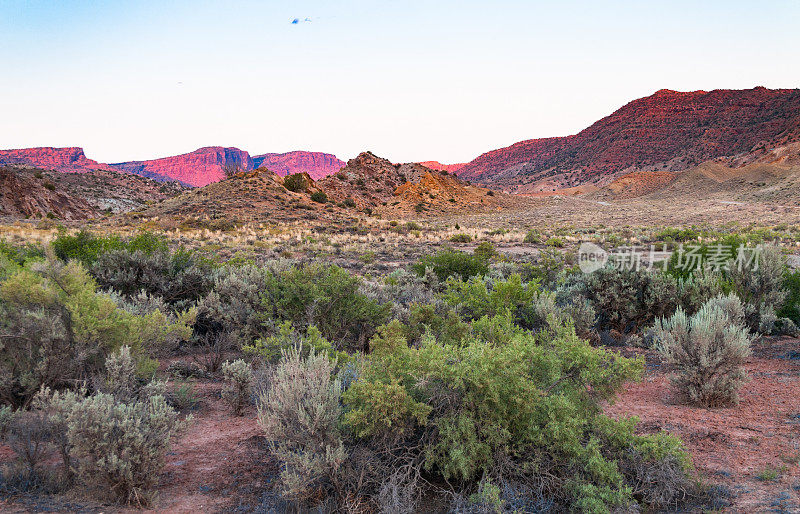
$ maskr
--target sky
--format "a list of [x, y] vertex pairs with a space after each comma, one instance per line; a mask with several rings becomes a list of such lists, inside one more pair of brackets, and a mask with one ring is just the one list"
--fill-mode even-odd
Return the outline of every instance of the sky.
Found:
[[797, 51], [800, 46], [800, 1], [555, 1], [410, 1], [392, 0], [286, 1], [138, 1], [0, 0], [0, 148], [83, 146], [88, 157], [105, 163], [147, 159], [189, 152], [203, 146], [234, 146], [254, 154], [303, 150], [330, 152], [345, 160], [367, 150], [396, 162], [436, 160], [446, 163], [465, 162], [486, 151], [527, 139], [574, 134], [630, 101], [662, 89], [693, 90], [800, 87]]

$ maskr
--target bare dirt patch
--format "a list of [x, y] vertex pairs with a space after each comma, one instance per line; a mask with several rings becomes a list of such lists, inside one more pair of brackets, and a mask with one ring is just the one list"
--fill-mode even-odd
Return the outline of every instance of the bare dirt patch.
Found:
[[668, 369], [658, 364], [658, 358], [648, 351], [645, 357], [651, 362], [642, 383], [628, 384], [616, 403], [607, 407], [607, 413], [613, 417], [638, 416], [641, 420], [640, 431], [649, 432], [664, 430], [681, 438], [692, 455], [695, 466], [707, 482], [724, 486], [715, 490], [720, 494], [729, 491], [730, 512], [800, 512], [800, 401], [800, 355], [800, 340], [789, 338], [769, 338], [756, 343], [747, 370], [751, 380], [741, 388], [739, 405], [730, 408], [708, 409], [688, 406], [681, 403], [670, 386]]

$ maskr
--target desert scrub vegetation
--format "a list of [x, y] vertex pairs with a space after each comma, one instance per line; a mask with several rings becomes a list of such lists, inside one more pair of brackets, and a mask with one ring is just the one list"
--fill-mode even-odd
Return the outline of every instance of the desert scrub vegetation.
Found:
[[297, 173], [295, 174], [291, 174], [285, 177], [284, 182], [284, 187], [288, 190], [294, 192], [305, 192], [309, 185], [305, 177], [302, 173]]
[[[184, 424], [174, 407], [187, 407], [192, 386], [160, 382], [155, 358], [168, 355], [172, 362], [166, 373], [216, 382], [233, 415], [251, 415], [251, 397], [274, 461], [281, 463], [275, 482], [286, 508], [343, 510], [357, 506], [377, 511], [415, 511], [423, 497], [435, 497], [444, 509], [471, 511], [513, 505], [522, 510], [603, 512], [641, 508], [666, 508], [698, 493], [689, 460], [679, 440], [661, 434], [640, 436], [635, 419], [610, 419], [601, 411], [627, 381], [640, 379], [644, 362], [595, 345], [599, 333], [616, 331], [628, 338], [672, 317], [680, 306], [692, 317], [721, 292], [723, 281], [717, 274], [683, 281], [666, 273], [629, 273], [606, 269], [587, 276], [576, 272], [575, 263], [554, 247], [522, 262], [500, 255], [484, 234], [474, 253], [444, 249], [398, 269], [357, 266], [363, 277], [333, 265], [248, 256], [213, 265], [192, 251], [165, 246], [159, 237], [107, 238], [87, 234], [62, 237], [60, 253], [0, 249], [0, 365], [7, 380], [0, 384], [0, 422], [6, 429], [25, 475], [43, 475], [48, 454], [61, 455], [64, 482], [85, 488], [97, 497], [137, 505], [153, 505], [155, 485], [171, 442]], [[297, 230], [281, 241], [307, 245], [349, 244], [333, 235]], [[354, 257], [371, 250], [379, 239], [347, 226], [363, 245], [349, 250]]]
[[116, 249], [101, 254], [92, 266], [91, 272], [101, 287], [128, 297], [144, 292], [152, 296], [160, 298], [176, 310], [182, 310], [191, 306], [201, 297], [209, 292], [211, 288], [210, 274], [212, 267], [209, 261], [200, 258], [193, 252], [178, 250], [174, 252], [160, 249], [150, 252], [140, 250]]
[[3, 267], [1, 275], [6, 275], [0, 284], [0, 334], [3, 344], [0, 348], [0, 364], [4, 378], [0, 391], [3, 402], [16, 407], [25, 407], [41, 387], [63, 388], [88, 379], [103, 367], [106, 357], [123, 346], [129, 346], [134, 354], [138, 373], [143, 377], [153, 372], [156, 364], [152, 358], [159, 348], [173, 340], [186, 338], [190, 335], [193, 312], [188, 312], [179, 319], [172, 319], [157, 309], [144, 315], [133, 314], [119, 307], [110, 295], [100, 292], [91, 276], [78, 262], [62, 263], [51, 256], [48, 260], [28, 262], [23, 266], [12, 264]]
[[[54, 247], [47, 247], [42, 254], [31, 253], [23, 259], [0, 258], [0, 361], [3, 434], [25, 464], [24, 478], [13, 464], [2, 471], [6, 483], [21, 489], [38, 488], [52, 493], [77, 484], [104, 499], [137, 505], [148, 505], [171, 438], [182, 425], [162, 394], [163, 384], [154, 380], [158, 354], [191, 337], [195, 311], [194, 307], [175, 315], [161, 299], [142, 294], [127, 300], [114, 291], [103, 291], [78, 256], [65, 262], [56, 257]], [[54, 454], [61, 457], [61, 472], [55, 473], [39, 464]]]
[[573, 274], [566, 278], [556, 291], [556, 297], [561, 301], [583, 299], [598, 315], [594, 326], [600, 336], [611, 342], [624, 343], [629, 337], [639, 334], [644, 327], [652, 323], [657, 317], [673, 313], [679, 304], [678, 282], [667, 274], [642, 270], [619, 269], [612, 266], [607, 266], [589, 274]]
[[131, 252], [139, 251], [148, 254], [158, 251], [165, 251], [168, 243], [162, 238], [147, 231], [127, 240], [118, 235], [100, 236], [86, 230], [82, 230], [73, 236], [63, 231], [53, 240], [52, 247], [57, 257], [63, 261], [76, 260], [88, 268], [92, 266], [99, 256], [111, 250], [127, 250]]
[[472, 237], [468, 234], [463, 233], [459, 233], [454, 235], [449, 238], [450, 242], [457, 243], [469, 243], [472, 241]]
[[482, 256], [454, 250], [444, 250], [435, 254], [425, 256], [411, 267], [420, 276], [424, 276], [426, 268], [429, 268], [436, 274], [440, 281], [444, 281], [451, 276], [459, 276], [465, 280], [473, 276], [484, 275], [488, 272], [488, 260]]
[[[149, 506], [153, 499], [153, 490], [173, 438], [190, 420], [178, 420], [178, 414], [167, 403], [163, 395], [164, 383], [143, 381], [136, 377], [135, 366], [128, 347], [123, 346], [106, 360], [107, 369], [96, 378], [103, 384], [90, 395], [86, 386], [58, 391], [44, 386], [35, 396], [30, 409], [11, 410], [7, 405], [0, 413], [4, 437], [26, 465], [27, 482], [19, 487], [45, 487], [52, 493], [77, 484], [98, 498], [141, 507]], [[36, 464], [53, 453], [61, 457], [62, 467], [60, 477], [47, 476]], [[6, 482], [14, 471], [8, 467], [2, 471]]]
[[316, 191], [310, 195], [310, 198], [313, 202], [320, 203], [324, 204], [328, 202], [328, 198], [325, 192], [321, 191]]
[[250, 399], [253, 380], [254, 380], [252, 366], [240, 358], [231, 362], [225, 362], [222, 366], [222, 372], [225, 383], [222, 394], [231, 407], [234, 414], [240, 416], [248, 404]]
[[677, 370], [672, 380], [674, 386], [689, 402], [711, 407], [725, 406], [738, 402], [738, 389], [745, 380], [744, 365], [750, 354], [751, 337], [745, 325], [745, 311], [737, 295], [727, 295], [710, 299], [695, 315], [689, 316], [681, 309], [668, 319], [658, 319], [654, 329], [655, 346]]
[[[310, 509], [319, 498], [336, 498], [339, 505], [354, 498], [388, 509], [401, 497], [411, 512], [424, 493], [448, 487], [452, 501], [480, 502], [481, 493], [497, 483], [530, 504], [552, 505], [552, 510], [568, 509], [596, 513], [635, 505], [638, 498], [658, 498], [666, 504], [691, 491], [689, 459], [676, 438], [635, 435], [635, 419], [612, 420], [601, 414], [600, 402], [611, 399], [625, 381], [639, 378], [643, 363], [592, 346], [577, 337], [570, 326], [558, 324], [536, 333], [520, 328], [505, 316], [483, 317], [459, 344], [446, 344], [427, 336], [419, 346], [408, 346], [402, 325], [396, 320], [380, 329], [370, 342], [370, 353], [339, 369], [330, 359], [311, 352], [304, 358], [298, 349], [284, 352], [267, 391], [259, 399], [259, 420], [282, 463], [281, 487], [286, 497]], [[649, 470], [662, 465], [674, 471], [673, 494], [658, 496], [647, 479]]]
[[334, 366], [327, 357], [311, 352], [304, 359], [298, 349], [292, 349], [285, 352], [273, 372], [268, 389], [260, 394], [258, 400], [258, 421], [270, 443], [272, 451], [283, 463], [281, 474], [282, 492], [286, 497], [303, 505], [319, 493], [324, 491], [324, 486], [336, 480], [335, 474], [346, 457], [346, 453], [339, 429], [341, 383], [332, 377]]

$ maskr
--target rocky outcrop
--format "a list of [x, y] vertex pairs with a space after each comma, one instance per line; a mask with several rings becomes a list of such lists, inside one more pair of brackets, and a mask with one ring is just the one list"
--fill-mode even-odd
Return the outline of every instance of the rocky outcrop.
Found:
[[224, 178], [226, 167], [235, 168], [241, 171], [248, 171], [254, 169], [254, 162], [248, 152], [236, 148], [216, 147], [204, 147], [189, 153], [157, 159], [144, 161], [135, 161], [112, 164], [116, 169], [159, 180], [175, 180], [196, 187], [204, 186]]
[[42, 174], [33, 170], [5, 168], [0, 167], [0, 215], [18, 218], [43, 217], [48, 216], [66, 220], [83, 219], [95, 216], [98, 212], [84, 200], [62, 191], [54, 184], [46, 180]]
[[254, 156], [253, 159], [255, 168], [264, 167], [281, 176], [297, 173], [306, 173], [316, 181], [337, 172], [346, 164], [334, 155], [320, 152], [293, 151], [284, 153], [270, 153]]
[[23, 165], [41, 169], [52, 170], [61, 172], [78, 173], [99, 169], [106, 170], [112, 169], [107, 165], [100, 163], [86, 157], [82, 148], [74, 147], [63, 148], [43, 147], [5, 150], [0, 150], [0, 165]]
[[800, 89], [771, 90], [758, 86], [753, 89], [682, 92], [661, 90], [648, 97], [633, 101], [579, 133], [573, 136], [529, 140], [483, 154], [459, 170], [459, 176], [484, 183], [498, 185], [519, 191], [530, 191], [573, 186], [586, 183], [609, 183], [615, 176], [636, 171], [679, 171], [717, 157], [745, 154], [760, 148], [772, 148], [800, 139]]
[[339, 204], [352, 207], [366, 212], [396, 216], [416, 216], [458, 211], [465, 212], [474, 212], [496, 208], [508, 200], [507, 196], [484, 188], [468, 184], [452, 174], [434, 170], [417, 163], [394, 164], [369, 152], [364, 152], [348, 161], [346, 166], [333, 175], [317, 182], [318, 186], [324, 190], [330, 199]]
[[348, 161], [346, 165], [336, 173], [319, 181], [319, 184], [332, 200], [337, 202], [352, 201], [360, 209], [373, 209], [387, 201], [392, 197], [396, 188], [404, 183], [418, 181], [421, 176], [430, 170], [416, 163], [394, 164], [388, 160], [377, 156], [367, 151]]

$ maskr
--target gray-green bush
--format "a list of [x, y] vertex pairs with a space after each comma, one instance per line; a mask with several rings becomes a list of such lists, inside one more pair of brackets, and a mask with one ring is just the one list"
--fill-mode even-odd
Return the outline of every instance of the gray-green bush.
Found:
[[738, 402], [738, 390], [747, 377], [743, 367], [750, 353], [751, 338], [744, 324], [744, 310], [740, 301], [735, 295], [717, 297], [707, 302], [696, 314], [689, 316], [680, 308], [671, 318], [657, 320], [654, 331], [655, 346], [676, 370], [672, 380], [674, 387], [692, 403], [708, 406], [722, 406]]
[[229, 403], [233, 412], [236, 416], [240, 416], [249, 402], [253, 380], [253, 371], [251, 366], [243, 360], [239, 359], [230, 362], [225, 362], [222, 366], [222, 371], [225, 384], [222, 393], [223, 398]]
[[282, 491], [285, 496], [301, 503], [311, 498], [315, 493], [328, 485], [339, 467], [347, 456], [339, 431], [341, 383], [332, 379], [333, 366], [328, 357], [311, 352], [305, 359], [297, 348], [285, 352], [275, 369], [268, 389], [258, 395], [258, 421], [270, 443], [271, 450], [283, 463], [281, 474]]
[[[778, 247], [766, 245], [757, 247], [757, 259], [754, 264], [749, 266], [732, 263], [728, 275], [733, 291], [742, 300], [746, 322], [752, 331], [759, 331], [762, 327], [762, 317], [770, 318], [782, 307], [789, 293], [784, 287], [785, 274], [787, 267], [786, 260]], [[765, 324], [763, 328], [768, 328], [770, 324]]]

